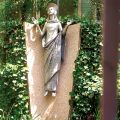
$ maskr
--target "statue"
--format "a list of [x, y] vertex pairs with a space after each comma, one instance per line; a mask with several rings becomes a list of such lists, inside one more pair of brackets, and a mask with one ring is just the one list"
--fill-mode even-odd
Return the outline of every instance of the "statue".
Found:
[[62, 34], [64, 34], [69, 24], [70, 26], [71, 22], [68, 22], [67, 25], [63, 31], [62, 26], [59, 20], [58, 19], [57, 15], [58, 7], [57, 5], [53, 3], [49, 3], [47, 9], [48, 17], [42, 31], [38, 24], [37, 20], [33, 18], [32, 19], [34, 23], [39, 29], [40, 33], [42, 37], [42, 47], [44, 47], [44, 62], [45, 82], [45, 92], [44, 96], [47, 96], [50, 91], [52, 94], [52, 96], [56, 96], [56, 92], [59, 79], [59, 74], [61, 66], [61, 57], [63, 56], [64, 52], [62, 47]]

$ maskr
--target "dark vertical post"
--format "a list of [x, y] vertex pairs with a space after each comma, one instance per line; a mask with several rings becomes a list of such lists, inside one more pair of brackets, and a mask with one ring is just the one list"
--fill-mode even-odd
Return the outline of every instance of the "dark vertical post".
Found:
[[105, 0], [104, 8], [105, 8], [104, 26], [104, 56], [103, 60], [104, 74], [104, 88], [103, 105], [103, 120], [115, 120], [116, 116], [117, 103], [116, 98], [116, 87], [117, 71], [118, 53], [118, 43], [119, 35], [118, 37], [119, 20], [118, 13], [119, 15], [118, 8], [119, 4], [118, 1], [120, 0]]

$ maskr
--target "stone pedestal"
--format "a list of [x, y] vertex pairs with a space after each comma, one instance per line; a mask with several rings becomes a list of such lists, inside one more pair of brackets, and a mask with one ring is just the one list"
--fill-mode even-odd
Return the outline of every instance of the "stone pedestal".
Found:
[[42, 48], [40, 34], [37, 32], [36, 27], [33, 26], [33, 24], [27, 23], [24, 24], [26, 36], [26, 52], [27, 56], [28, 74], [29, 95], [30, 97], [30, 105], [31, 113], [33, 117], [33, 119], [38, 120], [67, 120], [68, 118], [70, 106], [69, 105], [69, 98], [70, 100], [69, 92], [71, 92], [73, 83], [73, 78], [72, 73], [74, 69], [75, 64], [74, 63], [75, 59], [76, 59], [79, 48], [80, 42], [80, 24], [72, 25], [67, 29], [66, 37], [65, 56], [64, 61], [62, 64], [62, 65], [59, 78], [59, 82], [57, 90], [57, 96], [55, 97], [53, 97], [49, 95], [45, 97], [44, 96], [44, 72], [43, 74], [44, 67], [43, 63], [44, 61], [43, 56], [44, 52], [44, 48]]

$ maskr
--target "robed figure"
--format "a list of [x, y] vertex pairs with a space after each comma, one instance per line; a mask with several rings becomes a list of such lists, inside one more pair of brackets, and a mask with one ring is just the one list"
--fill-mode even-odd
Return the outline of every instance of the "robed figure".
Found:
[[[38, 25], [36, 20], [33, 20], [34, 22], [39, 28], [40, 33], [42, 37], [42, 47], [44, 47], [44, 77], [45, 81], [44, 85], [45, 91], [44, 96], [48, 95], [48, 92], [51, 92], [52, 94], [52, 96], [56, 96], [56, 92], [59, 79], [59, 74], [61, 66], [61, 62], [64, 52], [63, 48], [62, 43], [64, 43], [64, 41], [62, 41], [62, 35], [67, 28], [67, 25], [63, 32], [62, 27], [62, 26], [59, 20], [58, 19], [57, 15], [58, 7], [57, 5], [53, 3], [49, 3], [47, 9], [48, 17], [45, 24], [43, 28], [43, 30], [42, 31]], [[69, 26], [69, 23], [68, 24]]]

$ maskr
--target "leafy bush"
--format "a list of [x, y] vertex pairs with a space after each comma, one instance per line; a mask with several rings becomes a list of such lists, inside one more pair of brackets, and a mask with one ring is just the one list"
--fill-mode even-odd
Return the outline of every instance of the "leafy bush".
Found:
[[[117, 91], [117, 101], [118, 99], [117, 103], [118, 101], [117, 112], [117, 119], [115, 120], [120, 120], [120, 61], [119, 59], [118, 68], [118, 74], [117, 87], [118, 88]], [[119, 49], [119, 54], [120, 52], [120, 47]]]
[[[6, 33], [4, 39], [5, 42], [4, 43], [3, 50], [4, 48], [4, 55], [5, 59], [4, 64], [1, 65], [0, 74], [0, 111], [0, 115], [2, 115], [4, 113], [5, 116], [11, 117], [11, 119], [9, 120], [17, 120], [21, 118], [22, 116], [30, 114], [29, 113], [28, 103], [29, 101], [27, 83], [26, 75], [27, 73], [26, 61], [25, 52], [25, 40], [23, 28], [22, 23], [21, 23], [18, 21], [5, 21], [7, 25], [7, 27], [5, 31]], [[0, 116], [0, 117], [1, 118], [2, 116]]]
[[8, 0], [6, 1], [1, 1], [0, 6], [0, 12], [1, 10], [0, 17], [0, 50], [1, 48], [0, 57], [0, 105], [0, 119], [3, 120], [18, 120], [26, 118], [27, 120], [29, 117], [29, 99], [28, 95], [27, 78], [27, 68], [26, 64], [25, 47], [25, 40], [23, 26], [22, 20], [24, 19], [26, 12], [27, 11], [24, 11], [23, 7], [26, 6], [26, 0], [18, 0], [14, 1], [12, 0]]
[[81, 47], [79, 51], [79, 54], [76, 60], [75, 61], [75, 69], [73, 73], [74, 82], [73, 85], [73, 91], [70, 93], [71, 97], [71, 113], [70, 120], [90, 120], [88, 119], [96, 120], [96, 113], [98, 113], [99, 105], [99, 101], [100, 95], [102, 92], [102, 76], [101, 57], [101, 27], [99, 23], [91, 21], [90, 21], [85, 20], [81, 21]]

